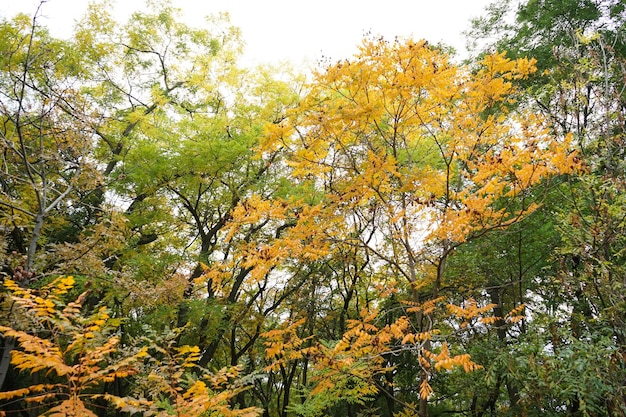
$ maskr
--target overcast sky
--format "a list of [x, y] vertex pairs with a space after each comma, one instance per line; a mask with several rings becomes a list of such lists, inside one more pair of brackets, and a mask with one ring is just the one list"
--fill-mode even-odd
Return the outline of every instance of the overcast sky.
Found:
[[[313, 63], [322, 56], [338, 59], [351, 57], [366, 31], [392, 39], [397, 36], [404, 37], [423, 38], [433, 43], [442, 41], [455, 47], [459, 53], [464, 53], [465, 41], [460, 33], [468, 27], [470, 19], [483, 14], [483, 9], [491, 0], [256, 0], [172, 0], [173, 5], [183, 10], [185, 20], [194, 25], [202, 25], [204, 16], [225, 10], [230, 14], [232, 24], [241, 28], [246, 45], [245, 60], [252, 63], [288, 61], [298, 64], [305, 62]], [[69, 36], [73, 24], [81, 15], [88, 4], [88, 0], [48, 0], [43, 7], [44, 22], [59, 36]], [[11, 16], [20, 11], [30, 13], [35, 10], [38, 0], [0, 0], [0, 15]], [[145, 0], [116, 0], [115, 10], [122, 18], [133, 11], [142, 9]]]

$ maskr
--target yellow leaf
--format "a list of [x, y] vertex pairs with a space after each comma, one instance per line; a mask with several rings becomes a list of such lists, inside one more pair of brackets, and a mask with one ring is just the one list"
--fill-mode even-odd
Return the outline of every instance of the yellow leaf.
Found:
[[0, 401], [3, 400], [9, 400], [16, 397], [20, 397], [26, 395], [30, 393], [30, 388], [20, 388], [22, 389], [18, 389], [10, 391], [0, 392]]
[[97, 415], [90, 410], [86, 408], [84, 404], [78, 397], [74, 396], [62, 402], [62, 403], [57, 406], [52, 408], [47, 412], [47, 416], [52, 417], [68, 417], [72, 416], [79, 417], [77, 416], [86, 417], [97, 417]]
[[419, 395], [420, 393], [420, 398], [429, 398], [430, 396], [433, 392], [432, 388], [426, 379], [425, 379], [421, 382], [420, 387]]

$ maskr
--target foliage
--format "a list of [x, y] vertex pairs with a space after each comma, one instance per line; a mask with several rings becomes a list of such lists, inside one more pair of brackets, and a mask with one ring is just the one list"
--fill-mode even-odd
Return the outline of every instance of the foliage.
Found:
[[[513, 19], [495, 19], [495, 14], [506, 9], [507, 2], [498, 2], [486, 19], [475, 22], [474, 33], [498, 34], [491, 42], [491, 47], [508, 49], [513, 56], [533, 56], [539, 58], [540, 75], [523, 84], [527, 93], [527, 105], [535, 108], [547, 117], [553, 131], [573, 135], [574, 143], [587, 167], [585, 171], [554, 188], [547, 190], [550, 194], [545, 221], [557, 236], [544, 271], [525, 283], [533, 320], [514, 339], [518, 347], [513, 353], [504, 350], [502, 354], [516, 356], [515, 367], [499, 362], [501, 378], [508, 381], [508, 394], [513, 410], [516, 405], [523, 405], [527, 414], [624, 415], [623, 398], [618, 398], [624, 385], [612, 378], [621, 374], [624, 361], [619, 359], [624, 349], [621, 314], [616, 312], [623, 303], [622, 281], [613, 279], [622, 269], [622, 207], [619, 202], [623, 180], [623, 129], [624, 9], [621, 2], [607, 1], [528, 1], [513, 10]], [[547, 383], [530, 382], [525, 378], [532, 375]], [[533, 383], [542, 387], [539, 392], [529, 388]], [[586, 386], [584, 392], [573, 387]], [[524, 370], [509, 374], [510, 369]]]
[[[34, 373], [44, 371], [53, 381], [58, 378], [60, 382], [34, 385], [0, 394], [3, 400], [26, 396], [29, 403], [43, 403], [52, 405], [46, 413], [57, 416], [74, 415], [96, 415], [86, 408], [85, 400], [98, 397], [93, 392], [94, 388], [119, 378], [124, 378], [137, 373], [136, 363], [147, 354], [144, 348], [134, 352], [124, 352], [120, 347], [120, 338], [114, 333], [119, 326], [119, 320], [110, 317], [106, 307], [100, 308], [88, 315], [83, 315], [83, 308], [89, 292], [82, 293], [74, 302], [64, 303], [62, 298], [74, 285], [73, 276], [59, 278], [39, 291], [21, 289], [15, 282], [8, 280], [4, 284], [10, 292], [14, 305], [16, 321], [12, 327], [0, 326], [4, 338], [15, 338], [20, 348], [12, 351], [11, 364], [19, 370]], [[22, 326], [26, 330], [17, 330], [13, 328]], [[111, 395], [112, 399], [123, 401]]]
[[39, 23], [46, 1], [32, 14], [0, 21], [0, 165], [0, 275], [4, 281], [0, 397], [5, 414], [84, 415], [364, 416], [447, 415], [624, 415], [624, 148], [624, 6], [616, 0], [527, 1], [516, 6], [501, 0], [473, 25], [478, 56], [464, 64], [426, 41], [366, 37], [353, 57], [335, 62], [323, 61], [309, 77], [284, 68], [242, 68], [237, 61], [243, 42], [224, 14], [209, 18], [203, 28], [188, 27], [168, 1], [151, 2], [125, 22], [115, 21], [108, 3], [91, 4], [68, 39], [56, 39]]
[[[19, 348], [12, 351], [11, 363], [16, 369], [34, 374], [41, 373], [54, 382], [36, 385], [0, 393], [0, 401], [24, 396], [28, 404], [41, 404], [46, 406], [45, 414], [52, 416], [96, 416], [90, 409], [98, 399], [104, 399], [113, 406], [127, 412], [143, 412], [147, 415], [204, 415], [208, 412], [215, 412], [225, 416], [253, 416], [258, 414], [257, 409], [231, 410], [228, 401], [242, 389], [229, 386], [229, 381], [238, 376], [236, 369], [224, 369], [214, 374], [207, 374], [206, 382], [200, 379], [183, 384], [189, 369], [194, 367], [199, 358], [199, 347], [187, 346], [165, 349], [153, 344], [137, 348], [121, 346], [119, 334], [120, 320], [110, 317], [106, 307], [97, 308], [89, 315], [85, 314], [85, 302], [89, 295], [86, 291], [74, 301], [66, 303], [62, 300], [75, 283], [72, 276], [59, 278], [37, 291], [23, 289], [9, 279], [5, 283], [13, 303], [15, 322], [12, 327], [0, 326], [3, 337], [16, 339]], [[102, 387], [121, 379], [140, 377], [142, 372], [147, 372], [143, 378], [150, 382], [151, 388], [146, 397], [121, 397], [108, 393], [100, 394]], [[19, 326], [28, 330], [15, 330]], [[150, 353], [149, 346], [156, 351]]]

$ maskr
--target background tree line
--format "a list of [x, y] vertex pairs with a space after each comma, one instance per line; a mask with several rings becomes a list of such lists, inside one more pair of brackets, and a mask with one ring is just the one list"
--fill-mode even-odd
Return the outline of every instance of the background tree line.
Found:
[[625, 136], [626, 84], [626, 6], [619, 0], [500, 0], [474, 21], [466, 36], [474, 43], [473, 58], [459, 64], [447, 48], [422, 41], [366, 37], [350, 59], [320, 63], [311, 76], [265, 67], [239, 67], [240, 33], [221, 15], [199, 29], [183, 24], [172, 5], [162, 2], [117, 23], [103, 4], [92, 4], [69, 40], [55, 38], [38, 22], [45, 3], [30, 16], [20, 15], [0, 21], [0, 264], [3, 283], [1, 305], [0, 412], [6, 415], [93, 416], [170, 415], [281, 416], [490, 416], [626, 416], [625, 368], [626, 274]]

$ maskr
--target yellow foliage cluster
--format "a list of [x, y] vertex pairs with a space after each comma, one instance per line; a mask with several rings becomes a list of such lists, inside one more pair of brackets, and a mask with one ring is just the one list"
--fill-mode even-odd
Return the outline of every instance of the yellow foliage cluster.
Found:
[[[233, 211], [231, 220], [227, 228], [226, 240], [231, 241], [238, 235], [245, 235], [246, 231], [271, 222], [275, 223], [281, 232], [275, 236], [268, 237], [266, 242], [252, 241], [248, 239], [241, 239], [236, 243], [237, 256], [240, 267], [251, 269], [249, 283], [253, 284], [264, 278], [273, 269], [290, 261], [313, 261], [322, 258], [330, 253], [327, 225], [332, 223], [332, 214], [320, 205], [309, 205], [301, 201], [286, 201], [281, 199], [269, 200], [255, 194], [241, 202]], [[233, 262], [225, 261], [208, 266], [199, 281], [211, 281], [216, 291], [229, 291], [220, 287], [220, 283], [226, 283], [233, 266]]]
[[516, 90], [511, 81], [527, 77], [535, 71], [534, 60], [510, 60], [502, 53], [486, 56], [475, 70], [451, 64], [445, 54], [425, 42], [366, 40], [356, 57], [330, 66], [316, 76], [309, 93], [281, 125], [267, 128], [263, 148], [283, 147], [289, 154], [288, 163], [296, 177], [314, 176], [323, 180], [337, 201], [358, 206], [374, 201], [386, 207], [391, 222], [395, 223], [404, 218], [410, 223], [419, 213], [427, 213], [432, 226], [430, 238], [462, 242], [474, 231], [507, 225], [538, 207], [530, 203], [515, 211], [506, 210], [506, 205], [496, 205], [503, 199], [511, 199], [550, 176], [570, 173], [580, 168], [580, 163], [571, 146], [571, 137], [554, 138], [547, 129], [548, 124], [537, 115], [523, 110], [511, 112]]
[[[264, 333], [267, 359], [273, 360], [267, 370], [275, 370], [291, 362], [306, 358], [312, 365], [312, 381], [315, 385], [310, 395], [317, 394], [363, 397], [377, 393], [380, 388], [375, 377], [390, 370], [384, 357], [406, 351], [415, 353], [423, 370], [428, 376], [435, 372], [448, 371], [458, 367], [469, 373], [482, 367], [472, 361], [468, 354], [452, 355], [446, 342], [437, 342], [438, 349], [434, 349], [431, 342], [440, 332], [436, 329], [420, 332], [416, 332], [409, 316], [403, 315], [392, 323], [379, 327], [375, 323], [378, 318], [378, 311], [364, 310], [359, 320], [348, 320], [348, 329], [339, 341], [333, 344], [316, 342], [309, 338], [299, 338], [298, 331], [305, 323], [304, 319], [285, 324], [282, 328]], [[494, 306], [478, 307], [474, 305], [455, 311], [467, 318], [472, 318], [490, 310]], [[420, 392], [427, 397], [431, 394], [432, 390], [426, 377], [421, 383]], [[420, 307], [414, 306], [410, 309], [433, 312], [434, 304], [430, 302]], [[351, 384], [345, 384], [347, 379], [352, 380]], [[353, 387], [347, 390], [346, 385]]]
[[452, 315], [461, 320], [461, 327], [467, 326], [469, 321], [474, 318], [480, 318], [481, 322], [486, 324], [489, 320], [489, 318], [481, 318], [480, 315], [490, 311], [498, 305], [492, 304], [488, 304], [484, 306], [480, 307], [477, 304], [472, 298], [466, 302], [464, 306], [458, 306], [450, 304], [446, 305], [448, 310]]
[[54, 373], [60, 381], [52, 384], [39, 384], [0, 393], [0, 401], [16, 398], [24, 398], [27, 403], [42, 403], [48, 405], [46, 415], [59, 417], [76, 416], [96, 416], [87, 406], [86, 399], [103, 399], [122, 411], [141, 412], [145, 415], [167, 416], [171, 410], [164, 410], [155, 399], [120, 397], [108, 393], [98, 394], [98, 388], [117, 379], [139, 376], [147, 362], [152, 365], [146, 378], [158, 387], [157, 397], [169, 392], [173, 406], [180, 415], [199, 416], [212, 412], [231, 417], [251, 417], [259, 414], [259, 410], [255, 408], [232, 410], [228, 401], [246, 387], [230, 387], [229, 381], [237, 377], [239, 371], [235, 368], [222, 370], [204, 379], [210, 382], [210, 387], [202, 380], [195, 380], [184, 389], [179, 383], [186, 380], [185, 373], [195, 366], [201, 354], [198, 346], [187, 346], [175, 347], [173, 356], [166, 350], [154, 345], [150, 347], [169, 359], [163, 363], [150, 353], [148, 346], [130, 349], [120, 346], [120, 337], [116, 334], [120, 321], [110, 317], [107, 307], [101, 307], [87, 317], [84, 312], [84, 303], [89, 293], [83, 293], [74, 301], [65, 304], [63, 297], [76, 285], [72, 276], [63, 276], [38, 291], [20, 288], [14, 281], [6, 280], [4, 285], [9, 291], [16, 307], [14, 314], [17, 320], [14, 327], [22, 327], [26, 330], [20, 330], [7, 326], [0, 326], [0, 331], [4, 338], [14, 338], [17, 342], [18, 348], [11, 350], [11, 364], [21, 371]]
[[[101, 308], [91, 315], [86, 317], [82, 315], [82, 305], [86, 297], [86, 293], [79, 296], [77, 300], [66, 305], [61, 298], [73, 287], [75, 282], [72, 276], [59, 278], [38, 292], [21, 288], [14, 282], [10, 280], [5, 281], [5, 285], [12, 295], [21, 315], [30, 316], [36, 331], [25, 331], [6, 326], [0, 326], [0, 330], [4, 337], [14, 338], [18, 343], [20, 348], [12, 351], [11, 363], [19, 370], [33, 372], [41, 371], [54, 372], [63, 382], [45, 385], [36, 385], [0, 394], [0, 399], [7, 399], [29, 395], [29, 402], [41, 402], [54, 398], [65, 398], [59, 405], [50, 409], [51, 415], [61, 416], [70, 415], [94, 415], [86, 410], [81, 398], [84, 392], [103, 383], [130, 376], [137, 372], [136, 362], [146, 354], [145, 348], [111, 362], [110, 358], [119, 350], [119, 337], [110, 335], [111, 330], [116, 327], [116, 320], [111, 319], [106, 308]], [[37, 335], [38, 329], [44, 329], [45, 336]], [[38, 392], [46, 392], [40, 395], [33, 395]], [[67, 414], [71, 408], [74, 414]]]

